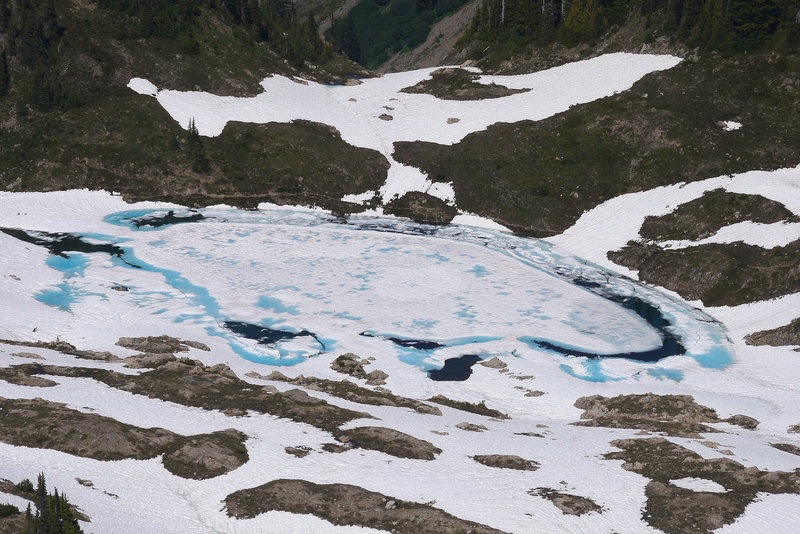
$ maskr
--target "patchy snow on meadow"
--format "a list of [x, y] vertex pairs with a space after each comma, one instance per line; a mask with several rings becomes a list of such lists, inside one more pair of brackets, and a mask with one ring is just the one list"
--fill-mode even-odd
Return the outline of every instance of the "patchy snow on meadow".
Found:
[[651, 72], [671, 68], [682, 60], [674, 56], [616, 53], [577, 62], [530, 74], [511, 76], [482, 76], [479, 83], [497, 83], [512, 88], [530, 90], [500, 98], [469, 101], [443, 100], [427, 94], [402, 93], [401, 89], [413, 86], [426, 79], [440, 67], [388, 74], [381, 77], [364, 79], [357, 85], [326, 85], [304, 80], [297, 81], [281, 76], [269, 77], [262, 81], [263, 93], [251, 98], [221, 96], [195, 91], [184, 92], [155, 87], [150, 81], [133, 78], [128, 86], [139, 94], [154, 96], [172, 117], [185, 129], [193, 119], [200, 135], [219, 136], [229, 121], [256, 123], [285, 122], [305, 120], [331, 125], [339, 131], [344, 141], [356, 146], [376, 150], [385, 156], [390, 164], [387, 180], [379, 192], [384, 202], [410, 191], [422, 191], [451, 203], [455, 202], [453, 188], [446, 184], [434, 184], [418, 169], [398, 163], [392, 157], [395, 141], [426, 141], [444, 144], [456, 144], [468, 134], [485, 129], [493, 123], [544, 119], [577, 104], [585, 103], [628, 89], [643, 76]]

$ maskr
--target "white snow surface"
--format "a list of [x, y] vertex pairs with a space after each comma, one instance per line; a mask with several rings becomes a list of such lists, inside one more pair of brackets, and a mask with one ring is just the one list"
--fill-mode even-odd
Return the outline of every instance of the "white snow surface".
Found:
[[[226, 363], [247, 382], [287, 389], [295, 386], [245, 377], [251, 371], [342, 380], [329, 364], [345, 351], [372, 358], [364, 367], [388, 372], [386, 387], [396, 394], [422, 400], [438, 395], [486, 405], [511, 415], [502, 421], [441, 406], [443, 416], [424, 415], [402, 408], [363, 405], [310, 390], [312, 396], [380, 418], [349, 425], [383, 425], [429, 441], [444, 451], [431, 462], [396, 458], [362, 448], [331, 455], [321, 449], [333, 436], [316, 428], [265, 415], [234, 417], [130, 394], [86, 378], [47, 377], [59, 384], [47, 389], [0, 382], [0, 398], [43, 398], [143, 427], [159, 426], [186, 435], [237, 427], [248, 436], [249, 462], [228, 474], [204, 481], [182, 479], [166, 471], [160, 460], [101, 462], [49, 450], [0, 444], [0, 478], [18, 481], [42, 472], [92, 519], [81, 526], [88, 532], [181, 532], [366, 533], [378, 530], [331, 524], [314, 516], [272, 512], [244, 521], [227, 516], [222, 502], [231, 492], [282, 478], [301, 478], [318, 483], [350, 483], [400, 499], [433, 505], [452, 514], [511, 533], [546, 532], [573, 533], [658, 532], [642, 520], [647, 479], [603, 458], [615, 439], [637, 438], [637, 431], [574, 426], [582, 412], [573, 405], [580, 396], [642, 393], [689, 394], [723, 418], [742, 413], [761, 421], [756, 431], [723, 424], [703, 439], [668, 438], [706, 458], [730, 458], [750, 468], [791, 471], [800, 467], [800, 458], [769, 446], [776, 442], [800, 444], [787, 427], [797, 424], [799, 369], [792, 347], [751, 347], [742, 341], [746, 334], [787, 324], [800, 311], [800, 294], [736, 307], [711, 308], [635, 282], [636, 274], [613, 265], [606, 255], [636, 238], [645, 216], [664, 214], [712, 189], [764, 195], [800, 215], [800, 168], [757, 171], [624, 195], [590, 210], [567, 232], [544, 241], [516, 238], [499, 225], [465, 212], [449, 227], [422, 227], [400, 219], [363, 214], [343, 226], [319, 208], [288, 208], [265, 204], [250, 213], [219, 205], [202, 210], [204, 221], [136, 231], [126, 219], [188, 210], [165, 202], [128, 203], [106, 192], [0, 193], [0, 227], [36, 232], [71, 232], [93, 243], [117, 244], [140, 270], [106, 253], [70, 253], [68, 258], [55, 257], [44, 248], [0, 232], [0, 339], [68, 341], [80, 348], [132, 355], [114, 344], [120, 336], [167, 335], [206, 343], [212, 351], [192, 350], [186, 355], [207, 365]], [[677, 57], [613, 54], [531, 75], [480, 80], [532, 91], [490, 101], [454, 102], [397, 92], [429, 76], [432, 69], [383, 76], [352, 87], [301, 84], [279, 76], [266, 79], [263, 93], [251, 100], [160, 90], [144, 79], [131, 79], [130, 89], [155, 97], [184, 128], [193, 117], [202, 135], [218, 135], [228, 121], [277, 122], [306, 119], [336, 126], [348, 143], [382, 151], [393, 166], [380, 194], [385, 200], [410, 190], [427, 190], [453, 203], [452, 189], [390, 159], [393, 143], [402, 139], [452, 143], [495, 122], [543, 118], [575, 104], [624, 90], [646, 73], [676, 65]], [[648, 350], [659, 344], [659, 334], [638, 316], [587, 289], [591, 284], [656, 305], [689, 351], [651, 363], [621, 358], [595, 360], [564, 356], [524, 342], [524, 335], [601, 353]], [[726, 534], [795, 532], [800, 495], [761, 495], [736, 522], [720, 530]], [[776, 246], [795, 240], [795, 224], [757, 225], [743, 223], [723, 229], [713, 239]], [[499, 357], [508, 366], [503, 372], [476, 364], [467, 382], [430, 381], [423, 372], [464, 353]], [[29, 361], [15, 353], [34, 352], [51, 364], [138, 372], [121, 366], [0, 342], [0, 367]], [[232, 335], [223, 322], [237, 320], [294, 333], [305, 329], [316, 334], [266, 346]], [[543, 486], [592, 499], [605, 511], [570, 517], [528, 490]], [[515, 454], [542, 464], [536, 472], [489, 468], [471, 459], [475, 454]], [[405, 350], [388, 337], [439, 341], [446, 346], [432, 351]], [[696, 491], [721, 490], [710, 481], [682, 478], [671, 482]], [[303, 444], [313, 450], [305, 459], [291, 456], [283, 449]], [[468, 432], [454, 426], [464, 421], [487, 426], [487, 432]], [[365, 202], [373, 192], [348, 197], [348, 202]], [[93, 488], [78, 484], [77, 478], [92, 480]]]
[[130, 80], [127, 86], [134, 91], [140, 94], [155, 97], [158, 92], [158, 88], [154, 84], [147, 80], [140, 78], [134, 78]]
[[[408, 233], [419, 226], [394, 218], [355, 217], [349, 225], [333, 224], [324, 211], [263, 205], [258, 212], [245, 212], [222, 206], [202, 210], [208, 220], [153, 229], [133, 229], [124, 218], [187, 210], [164, 203], [125, 204], [119, 197], [102, 192], [72, 191], [53, 193], [0, 193], [0, 226], [44, 232], [70, 231], [96, 243], [117, 243], [153, 269], [132, 269], [102, 253], [71, 254], [76, 263], [61, 264], [42, 248], [1, 234], [0, 285], [4, 312], [0, 338], [66, 340], [82, 348], [132, 354], [114, 345], [117, 337], [166, 334], [209, 344], [211, 352], [193, 350], [187, 355], [208, 365], [227, 363], [242, 378], [261, 385], [268, 382], [244, 377], [251, 370], [267, 375], [278, 363], [283, 373], [341, 380], [329, 367], [333, 358], [345, 351], [376, 358], [366, 367], [388, 372], [387, 389], [420, 400], [436, 395], [485, 404], [509, 414], [510, 420], [496, 420], [444, 407], [441, 418], [400, 408], [367, 406], [311, 391], [328, 402], [379, 416], [378, 422], [353, 421], [350, 425], [379, 424], [428, 440], [444, 451], [432, 462], [405, 460], [359, 449], [336, 455], [322, 452], [321, 445], [333, 439], [321, 430], [268, 416], [233, 417], [138, 396], [87, 379], [55, 377], [55, 388], [33, 388], [0, 382], [0, 397], [44, 398], [142, 427], [160, 426], [185, 435], [237, 427], [248, 435], [249, 462], [233, 472], [207, 481], [184, 480], [165, 471], [159, 460], [102, 462], [51, 451], [0, 444], [0, 476], [16, 481], [43, 472], [91, 517], [87, 532], [169, 532], [177, 520], [192, 532], [376, 532], [356, 527], [336, 527], [315, 517], [273, 512], [248, 520], [233, 520], [220, 508], [229, 493], [280, 478], [301, 478], [319, 483], [350, 483], [400, 499], [434, 504], [452, 514], [510, 532], [655, 532], [641, 520], [646, 479], [602, 458], [613, 439], [636, 437], [636, 431], [576, 427], [575, 399], [588, 394], [687, 393], [725, 417], [742, 412], [761, 420], [758, 432], [723, 424], [721, 441], [738, 462], [763, 469], [792, 470], [800, 466], [797, 457], [769, 447], [770, 441], [798, 442], [786, 429], [796, 422], [798, 371], [788, 348], [744, 346], [745, 314], [763, 318], [751, 328], [779, 326], [799, 303], [797, 295], [744, 308], [708, 310], [728, 326], [736, 361], [722, 368], [706, 367], [690, 356], [674, 356], [653, 364], [616, 358], [585, 369], [581, 358], [568, 358], [521, 344], [517, 336], [545, 332], [547, 338], [596, 350], [645, 349], [655, 342], [653, 330], [637, 317], [547, 271], [557, 267], [658, 303], [684, 334], [690, 350], [698, 353], [719, 342], [705, 320], [670, 295], [628, 282], [546, 243], [518, 238], [501, 231], [464, 226], [441, 227], [433, 236]], [[283, 352], [226, 336], [219, 319], [244, 320], [290, 331], [311, 330], [334, 346], [321, 350], [311, 339], [282, 345]], [[499, 357], [508, 365], [506, 374], [477, 364], [467, 382], [433, 382], [420, 371], [466, 352]], [[533, 487], [549, 487], [590, 498], [605, 508], [604, 513], [567, 517], [546, 500], [526, 493]], [[0, 367], [21, 363], [17, 352], [36, 352], [52, 364], [109, 368], [132, 373], [117, 364], [87, 361], [49, 351], [0, 344]], [[536, 472], [492, 469], [470, 459], [475, 454], [516, 454], [543, 464]], [[442, 341], [452, 345], [426, 354], [403, 351], [385, 339], [358, 335], [363, 332]], [[67, 310], [41, 301], [43, 291], [70, 287]], [[795, 170], [760, 176], [777, 191], [794, 183]], [[762, 515], [772, 505], [779, 517], [788, 499], [770, 496], [753, 509]], [[675, 439], [705, 457], [723, 457], [697, 440]], [[302, 460], [284, 453], [285, 446], [310, 446], [313, 452]], [[473, 434], [454, 427], [465, 420], [490, 430]], [[747, 532], [749, 511], [725, 532]], [[116, 511], [124, 504], [137, 523], [126, 523]], [[790, 533], [795, 523], [782, 522], [773, 531]], [[92, 489], [77, 484], [76, 477], [93, 481]], [[125, 284], [127, 293], [109, 289], [113, 284]], [[523, 436], [519, 432], [537, 432], [544, 437]], [[186, 285], [169, 272], [179, 272]], [[545, 395], [525, 396], [536, 389]]]
[[722, 493], [727, 492], [727, 489], [723, 486], [711, 480], [691, 477], [682, 478], [683, 479], [671, 480], [669, 483], [680, 488], [687, 489], [698, 492], [707, 492]]
[[[426, 141], [444, 144], [455, 144], [470, 133], [483, 130], [493, 123], [526, 120], [540, 120], [566, 110], [571, 106], [592, 101], [629, 88], [642, 77], [651, 72], [671, 68], [680, 62], [681, 58], [665, 55], [614, 53], [530, 74], [511, 76], [483, 76], [480, 83], [494, 83], [528, 91], [500, 98], [470, 101], [443, 100], [430, 95], [399, 92], [430, 77], [431, 73], [441, 67], [389, 74], [376, 78], [363, 79], [359, 85], [326, 85], [304, 80], [297, 81], [281, 76], [272, 76], [260, 82], [265, 92], [250, 98], [221, 96], [195, 91], [183, 92], [162, 88], [158, 91], [152, 83], [139, 78], [132, 79], [128, 86], [139, 93], [155, 96], [168, 113], [186, 129], [192, 119], [201, 135], [218, 136], [229, 121], [256, 123], [285, 122], [304, 120], [331, 125], [339, 130], [344, 141], [356, 146], [376, 150], [383, 154], [390, 164], [387, 180], [379, 192], [385, 202], [411, 191], [423, 191], [451, 203], [455, 202], [453, 188], [447, 184], [434, 183], [418, 169], [401, 164], [393, 159], [394, 143], [400, 141]], [[458, 118], [459, 122], [448, 124], [448, 118]], [[379, 118], [383, 115], [391, 115], [390, 122]]]

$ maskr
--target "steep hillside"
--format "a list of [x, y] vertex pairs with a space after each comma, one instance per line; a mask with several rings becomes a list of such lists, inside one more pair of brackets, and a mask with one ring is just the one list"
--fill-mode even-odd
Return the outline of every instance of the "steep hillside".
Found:
[[[132, 77], [145, 76], [164, 87], [242, 96], [260, 93], [259, 81], [274, 73], [327, 81], [342, 81], [345, 75], [365, 72], [334, 52], [318, 35], [311, 18], [299, 19], [280, 2], [264, 2], [257, 11], [240, 1], [163, 3], [102, 0], [95, 2], [61, 0], [38, 3], [6, 0], [0, 8], [0, 60], [2, 87], [0, 113], [4, 118], [0, 132], [0, 187], [7, 190], [49, 190], [79, 187], [104, 188], [121, 192], [132, 198], [172, 198], [185, 203], [227, 202], [251, 207], [261, 201], [314, 203], [337, 207], [325, 200], [332, 194], [319, 182], [336, 178], [332, 191], [351, 194], [383, 181], [381, 166], [368, 151], [353, 151], [337, 144], [336, 133], [318, 125], [298, 124], [277, 129], [244, 125], [226, 134], [232, 140], [246, 138], [256, 146], [271, 146], [269, 153], [223, 139], [205, 141], [180, 128], [155, 103], [142, 99], [125, 86]], [[294, 149], [296, 143], [314, 148], [324, 141], [331, 148], [324, 162], [304, 166], [305, 183], [299, 182], [294, 170], [299, 161], [316, 162], [322, 154], [310, 158]]]
[[584, 56], [617, 51], [681, 51], [692, 50], [743, 53], [766, 49], [783, 51], [796, 49], [800, 41], [800, 4], [795, 0], [540, 0], [536, 2], [521, 0], [484, 0], [464, 34], [461, 43], [461, 53], [478, 61], [481, 66], [493, 68], [517, 68], [525, 71]]

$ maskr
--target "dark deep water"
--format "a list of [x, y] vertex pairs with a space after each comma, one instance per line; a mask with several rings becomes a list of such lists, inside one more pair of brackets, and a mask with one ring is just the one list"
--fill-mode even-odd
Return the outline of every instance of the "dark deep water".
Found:
[[478, 355], [470, 354], [445, 360], [444, 366], [440, 369], [432, 370], [428, 371], [428, 377], [435, 381], [465, 381], [472, 375], [472, 366], [482, 360]]
[[281, 341], [298, 337], [308, 336], [313, 338], [324, 347], [324, 345], [315, 334], [306, 330], [295, 332], [273, 329], [259, 325], [238, 321], [224, 321], [223, 326], [232, 332], [243, 337], [257, 341], [258, 344], [267, 345], [273, 345]]

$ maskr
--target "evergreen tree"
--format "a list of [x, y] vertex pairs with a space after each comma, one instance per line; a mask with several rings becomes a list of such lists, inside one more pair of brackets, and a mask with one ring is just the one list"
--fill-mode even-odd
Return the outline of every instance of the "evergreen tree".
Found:
[[32, 514], [30, 504], [25, 514], [24, 534], [84, 534], [73, 513], [69, 502], [64, 494], [59, 494], [56, 488], [51, 495], [47, 493], [46, 482], [43, 474], [39, 474], [35, 496], [36, 514]]
[[323, 53], [324, 47], [324, 43], [320, 37], [319, 30], [314, 17], [312, 13], [309, 13], [306, 25], [307, 36], [311, 47], [317, 56]]
[[36, 499], [35, 503], [37, 508], [36, 523], [36, 534], [48, 534], [49, 517], [48, 512], [48, 496], [46, 488], [46, 483], [44, 474], [40, 473], [37, 478]]
[[748, 50], [756, 49], [763, 45], [767, 38], [774, 33], [780, 21], [781, 11], [780, 7], [775, 0], [731, 0], [729, 6], [730, 19], [732, 28], [732, 43], [735, 49]]
[[28, 504], [25, 514], [24, 534], [35, 534], [36, 528], [34, 521], [34, 517], [31, 511], [31, 506], [32, 505]]
[[352, 61], [357, 62], [359, 61], [361, 54], [361, 49], [359, 39], [356, 33], [355, 24], [353, 18], [348, 16], [345, 23], [340, 39], [340, 48]]
[[211, 169], [210, 163], [205, 154], [204, 145], [196, 126], [194, 118], [191, 118], [187, 132], [187, 149], [192, 161], [191, 167], [194, 172], [201, 173], [208, 173]]

